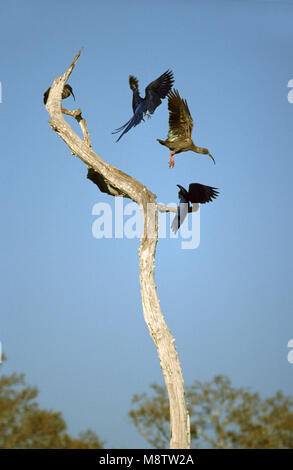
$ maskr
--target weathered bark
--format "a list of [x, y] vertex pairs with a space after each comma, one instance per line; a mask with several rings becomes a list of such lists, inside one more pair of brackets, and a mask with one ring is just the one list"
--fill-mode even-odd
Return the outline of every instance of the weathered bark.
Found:
[[[144, 227], [139, 251], [141, 292], [144, 317], [157, 349], [168, 393], [170, 406], [170, 448], [190, 448], [190, 428], [188, 412], [186, 406], [182, 374], [180, 364], [172, 336], [167, 326], [161, 311], [154, 278], [154, 263], [158, 234], [158, 210], [165, 212], [169, 211], [173, 212], [177, 209], [156, 204], [156, 196], [138, 181], [102, 160], [92, 149], [86, 122], [82, 117], [81, 110], [70, 111], [61, 109], [61, 97], [62, 91], [77, 61], [81, 52], [80, 50], [73, 62], [64, 74], [53, 81], [46, 107], [51, 118], [50, 125], [57, 134], [63, 139], [70, 149], [72, 154], [80, 158], [88, 167], [88, 178], [96, 184], [100, 190], [114, 196], [122, 196], [130, 198], [140, 206], [142, 212]], [[70, 125], [66, 122], [62, 113], [72, 116], [80, 123], [84, 139], [80, 138], [72, 129]]]

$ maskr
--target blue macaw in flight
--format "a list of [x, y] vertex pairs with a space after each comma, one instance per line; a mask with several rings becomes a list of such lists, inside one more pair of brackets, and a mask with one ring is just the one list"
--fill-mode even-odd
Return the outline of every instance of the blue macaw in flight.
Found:
[[129, 77], [129, 84], [133, 94], [132, 104], [133, 114], [132, 118], [119, 128], [112, 132], [114, 134], [123, 131], [116, 142], [118, 142], [124, 134], [128, 132], [131, 128], [137, 126], [143, 119], [144, 115], [150, 117], [147, 113], [153, 114], [156, 108], [160, 105], [162, 101], [168, 94], [174, 84], [173, 72], [168, 70], [147, 86], [145, 90], [145, 98], [142, 98], [139, 93], [138, 81], [137, 78], [131, 75]]

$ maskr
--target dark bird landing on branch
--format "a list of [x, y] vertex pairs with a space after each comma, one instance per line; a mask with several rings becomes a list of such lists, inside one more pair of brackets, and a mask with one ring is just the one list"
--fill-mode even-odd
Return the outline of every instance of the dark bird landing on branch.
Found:
[[168, 138], [165, 140], [156, 139], [159, 143], [166, 146], [171, 150], [169, 167], [174, 167], [175, 164], [174, 159], [174, 155], [183, 152], [191, 150], [197, 153], [208, 155], [213, 161], [215, 164], [215, 161], [213, 157], [206, 148], [197, 147], [192, 140], [193, 121], [186, 100], [180, 97], [178, 90], [172, 90], [168, 95], [169, 123]]
[[[72, 88], [69, 84], [65, 84], [65, 85], [62, 92], [62, 99], [68, 98], [71, 94], [73, 97], [75, 101], [75, 97]], [[43, 97], [44, 104], [46, 104], [48, 99], [49, 94], [51, 89], [51, 86], [44, 94], [44, 99]]]
[[219, 193], [216, 188], [204, 185], [197, 183], [193, 183], [189, 185], [189, 189], [188, 191], [183, 187], [181, 185], [177, 185], [180, 189], [178, 193], [179, 200], [179, 204], [175, 218], [173, 220], [171, 227], [173, 232], [176, 234], [179, 228], [182, 224], [185, 219], [188, 212], [194, 212], [198, 210], [199, 204], [203, 204], [211, 201], [217, 197]]
[[166, 72], [162, 74], [159, 78], [149, 84], [145, 90], [145, 98], [142, 98], [139, 93], [138, 80], [134, 76], [130, 75], [129, 80], [129, 84], [133, 94], [132, 104], [133, 112], [133, 117], [121, 127], [112, 132], [114, 134], [123, 131], [116, 142], [118, 142], [124, 134], [128, 132], [131, 128], [137, 126], [143, 119], [144, 115], [150, 117], [147, 113], [153, 114], [156, 108], [161, 104], [161, 100], [167, 96], [173, 85], [174, 80], [172, 71], [167, 70]]

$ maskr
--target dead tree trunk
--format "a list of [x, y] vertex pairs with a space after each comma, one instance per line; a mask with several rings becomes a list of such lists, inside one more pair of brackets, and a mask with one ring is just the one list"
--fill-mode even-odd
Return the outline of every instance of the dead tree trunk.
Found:
[[[142, 212], [144, 227], [139, 251], [141, 292], [144, 317], [157, 349], [168, 393], [170, 406], [170, 448], [177, 449], [190, 448], [190, 429], [189, 416], [185, 402], [184, 387], [181, 368], [174, 342], [168, 327], [161, 312], [154, 276], [154, 263], [158, 234], [158, 211], [173, 211], [177, 209], [164, 207], [156, 203], [156, 196], [138, 181], [102, 160], [92, 149], [86, 122], [82, 117], [80, 109], [73, 111], [61, 109], [61, 99], [62, 91], [79, 57], [80, 51], [64, 75], [56, 78], [52, 85], [47, 102], [46, 107], [51, 119], [49, 124], [55, 132], [63, 139], [70, 149], [72, 154], [80, 158], [88, 166], [88, 177], [98, 186], [100, 190], [114, 196], [122, 196], [130, 198], [140, 206]], [[81, 139], [64, 119], [63, 113], [74, 117], [80, 124], [84, 139]]]

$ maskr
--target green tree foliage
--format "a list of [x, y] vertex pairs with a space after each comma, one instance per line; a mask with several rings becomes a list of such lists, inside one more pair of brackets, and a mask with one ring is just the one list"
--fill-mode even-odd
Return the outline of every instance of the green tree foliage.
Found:
[[36, 399], [38, 392], [37, 388], [25, 385], [24, 374], [13, 374], [9, 376], [3, 375], [0, 379], [0, 448], [5, 449], [73, 449], [98, 449], [103, 447], [103, 442], [101, 442], [96, 434], [89, 430], [80, 434], [78, 438], [72, 438], [66, 431], [67, 427], [61, 413], [40, 409]]
[[[272, 398], [262, 399], [258, 394], [242, 388], [234, 388], [228, 378], [223, 376], [216, 376], [212, 381], [207, 383], [195, 381], [194, 385], [185, 388], [191, 422], [192, 447], [233, 448], [293, 448], [293, 399], [278, 391]], [[151, 387], [152, 391], [150, 397], [145, 393], [132, 397], [132, 408], [129, 415], [140, 434], [155, 448], [166, 448], [169, 444], [169, 408], [165, 388], [152, 383]]]

